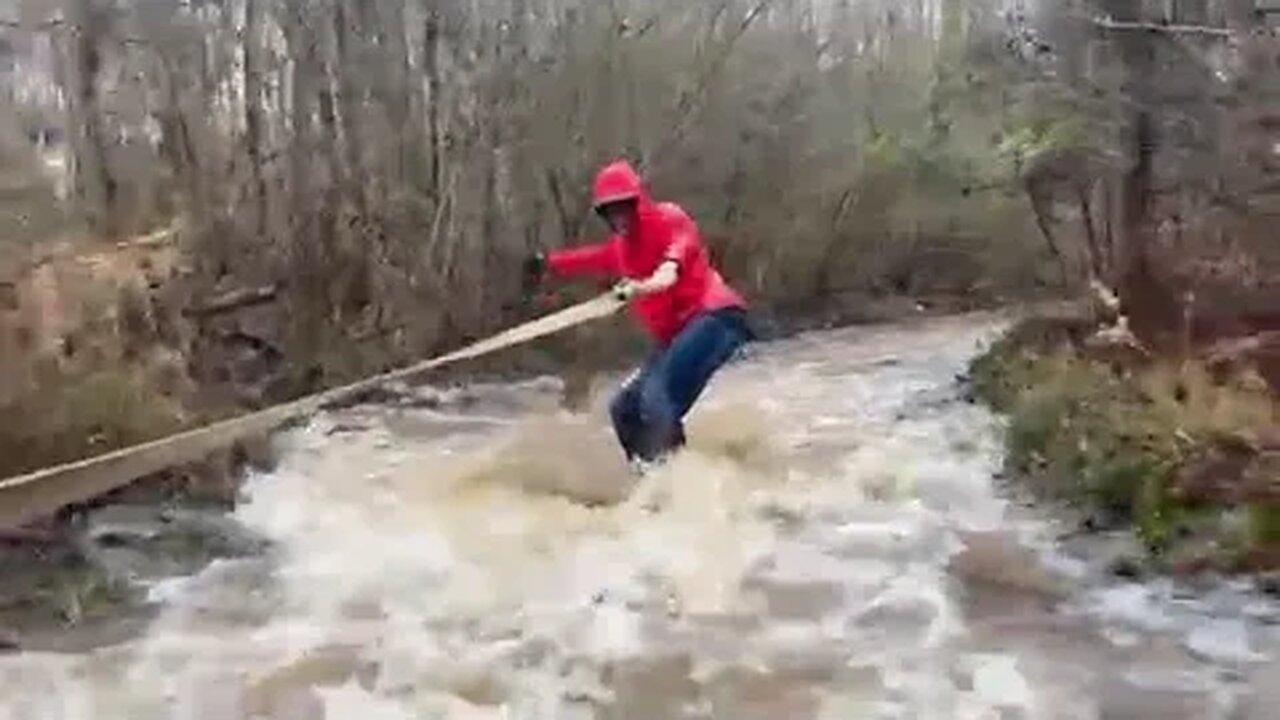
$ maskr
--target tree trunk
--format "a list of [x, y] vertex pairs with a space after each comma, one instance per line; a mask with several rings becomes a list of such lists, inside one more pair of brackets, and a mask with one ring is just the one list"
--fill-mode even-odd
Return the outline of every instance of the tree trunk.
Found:
[[268, 212], [268, 189], [264, 174], [262, 155], [263, 114], [262, 69], [259, 59], [259, 42], [262, 14], [262, 0], [245, 0], [245, 24], [243, 38], [245, 103], [246, 151], [251, 173], [256, 236], [262, 238], [267, 234]]
[[72, 103], [75, 107], [78, 140], [75, 144], [77, 194], [83, 198], [90, 209], [90, 222], [92, 227], [109, 239], [114, 239], [120, 231], [117, 203], [119, 186], [111, 170], [107, 145], [109, 141], [98, 93], [99, 75], [102, 67], [101, 38], [107, 33], [109, 21], [108, 9], [97, 7], [95, 0], [74, 0], [70, 9], [72, 21], [73, 85]]
[[1070, 269], [1068, 261], [1061, 248], [1053, 229], [1051, 188], [1029, 179], [1024, 186], [1030, 202], [1037, 225], [1047, 245], [1057, 262], [1061, 281], [1065, 286], [1070, 280]]
[[1091, 275], [1095, 278], [1102, 279], [1107, 277], [1102, 246], [1099, 238], [1094, 215], [1092, 199], [1095, 183], [1082, 183], [1077, 186], [1078, 200], [1084, 231], [1088, 256], [1088, 265]]
[[365, 41], [360, 12], [360, 0], [340, 0], [336, 3], [333, 17], [336, 49], [336, 64], [331, 68], [338, 87], [342, 145], [345, 150], [344, 194], [351, 198], [358, 217], [367, 216], [368, 205], [366, 201], [366, 179], [364, 171], [364, 146], [361, 134], [361, 124], [364, 90], [358, 79], [363, 69], [362, 57]]
[[190, 126], [181, 106], [179, 83], [183, 81], [179, 74], [181, 69], [162, 57], [161, 62], [166, 103], [158, 115], [163, 139], [162, 146], [174, 174], [184, 188], [187, 196], [187, 209], [191, 216], [193, 226], [202, 227], [207, 219], [198, 158], [195, 149]]
[[[1130, 153], [1130, 165], [1122, 181], [1120, 275], [1118, 291], [1124, 311], [1129, 316], [1131, 329], [1143, 340], [1154, 341], [1178, 327], [1179, 309], [1176, 300], [1157, 276], [1151, 252], [1155, 237], [1155, 220], [1153, 216], [1153, 161], [1159, 140], [1155, 116], [1157, 97], [1154, 86], [1156, 82], [1156, 50], [1152, 33], [1144, 31], [1118, 30], [1116, 36], [1125, 73], [1126, 111], [1126, 143]], [[1144, 21], [1142, 0], [1113, 0], [1113, 18], [1120, 22], [1139, 23]]]
[[378, 46], [384, 49], [380, 59], [385, 65], [381, 82], [377, 84], [379, 100], [394, 132], [393, 163], [391, 175], [395, 183], [402, 185], [411, 182], [410, 168], [422, 148], [416, 134], [410, 132], [409, 120], [412, 116], [414, 93], [410, 90], [411, 80], [409, 48], [405, 34], [406, 8], [403, 2], [382, 4], [384, 12], [378, 16]]
[[440, 66], [441, 20], [437, 9], [433, 7], [428, 10], [425, 22], [424, 51], [424, 62], [427, 78], [428, 91], [426, 101], [426, 132], [428, 140], [429, 158], [429, 174], [428, 191], [438, 205], [443, 202], [443, 134], [441, 124], [442, 89], [443, 85]]

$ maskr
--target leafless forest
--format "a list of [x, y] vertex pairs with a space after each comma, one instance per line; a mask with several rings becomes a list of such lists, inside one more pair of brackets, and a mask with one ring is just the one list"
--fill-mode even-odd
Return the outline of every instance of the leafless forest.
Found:
[[643, 166], [657, 195], [679, 201], [694, 214], [725, 273], [765, 312], [796, 316], [893, 298], [984, 302], [1110, 287], [1141, 341], [1168, 350], [1277, 330], [1280, 195], [1280, 10], [1252, 0], [341, 0], [25, 0], [6, 3], [0, 37], [0, 214], [7, 232], [0, 240], [0, 405], [34, 420], [0, 441], [1, 464], [13, 470], [152, 435], [205, 413], [255, 405], [441, 350], [519, 320], [534, 311], [518, 286], [520, 260], [532, 250], [586, 239], [602, 231], [586, 205], [589, 180], [601, 162], [623, 154]]

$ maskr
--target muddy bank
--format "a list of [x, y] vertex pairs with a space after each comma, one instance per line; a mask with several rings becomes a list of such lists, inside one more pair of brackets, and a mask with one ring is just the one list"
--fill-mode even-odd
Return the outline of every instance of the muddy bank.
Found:
[[269, 544], [231, 518], [236, 488], [231, 475], [211, 461], [190, 470], [172, 470], [86, 504], [69, 507], [57, 517], [0, 536], [0, 577], [6, 579], [0, 589], [0, 642], [11, 650], [70, 652], [117, 643], [140, 634], [158, 610], [149, 593], [154, 583], [200, 571], [216, 560], [264, 555]]
[[1085, 313], [1066, 312], [1051, 316], [1034, 316], [1019, 323], [970, 366], [969, 385], [975, 396], [1007, 416], [1005, 471], [1018, 488], [1040, 499], [1053, 501], [1077, 522], [1081, 535], [1120, 532], [1134, 535], [1133, 551], [1120, 553], [1113, 568], [1121, 576], [1151, 571], [1193, 574], [1206, 572], [1263, 573], [1280, 568], [1280, 442], [1276, 398], [1260, 365], [1241, 353], [1226, 362], [1213, 351], [1177, 358], [1160, 357], [1132, 341], [1101, 333]]

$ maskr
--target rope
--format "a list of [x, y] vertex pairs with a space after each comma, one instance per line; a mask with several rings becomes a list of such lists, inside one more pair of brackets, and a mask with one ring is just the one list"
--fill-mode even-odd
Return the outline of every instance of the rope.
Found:
[[400, 369], [249, 414], [93, 457], [36, 471], [0, 481], [0, 529], [14, 528], [53, 513], [67, 505], [87, 500], [128, 484], [140, 478], [180, 464], [192, 462], [243, 439], [268, 433], [291, 420], [309, 415], [392, 382], [403, 380], [446, 365], [492, 353], [596, 319], [612, 315], [625, 304], [607, 292], [593, 299], [518, 326], [453, 352]]

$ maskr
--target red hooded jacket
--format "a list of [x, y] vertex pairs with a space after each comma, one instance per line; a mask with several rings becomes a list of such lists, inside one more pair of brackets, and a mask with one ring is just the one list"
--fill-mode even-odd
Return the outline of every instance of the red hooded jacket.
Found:
[[548, 266], [552, 273], [562, 276], [591, 275], [639, 280], [648, 278], [664, 260], [674, 260], [679, 266], [677, 281], [666, 290], [636, 297], [630, 303], [632, 313], [661, 345], [669, 344], [690, 320], [699, 313], [731, 307], [746, 308], [743, 298], [730, 287], [711, 264], [695, 222], [675, 203], [655, 203], [649, 196], [637, 172], [624, 160], [606, 165], [598, 174], [594, 185], [593, 202], [596, 206], [617, 200], [636, 199], [639, 221], [631, 237], [612, 235], [602, 243], [550, 252], [547, 256]]

